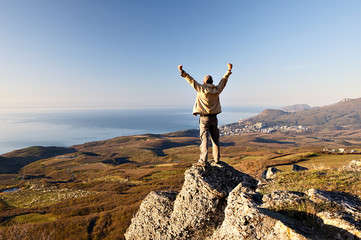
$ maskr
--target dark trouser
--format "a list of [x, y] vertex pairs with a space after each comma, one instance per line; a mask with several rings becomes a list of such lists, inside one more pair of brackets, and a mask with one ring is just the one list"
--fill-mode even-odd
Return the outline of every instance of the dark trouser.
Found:
[[208, 158], [208, 149], [209, 135], [210, 135], [212, 142], [213, 157], [216, 163], [220, 160], [220, 150], [219, 135], [217, 115], [208, 115], [206, 116], [201, 116], [199, 120], [200, 128], [200, 140], [201, 138], [200, 150], [201, 152], [199, 162], [203, 163], [207, 162]]

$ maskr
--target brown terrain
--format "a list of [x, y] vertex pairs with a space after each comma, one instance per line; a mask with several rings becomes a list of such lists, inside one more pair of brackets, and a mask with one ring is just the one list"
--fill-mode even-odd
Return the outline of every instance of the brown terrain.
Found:
[[[0, 181], [0, 239], [10, 239], [15, 236], [25, 239], [124, 239], [124, 234], [130, 223], [132, 217], [137, 211], [141, 202], [152, 190], [180, 190], [184, 181], [184, 172], [198, 161], [199, 148], [198, 130], [188, 130], [166, 134], [151, 134], [120, 137], [103, 141], [91, 142], [66, 148], [58, 148], [32, 147], [5, 154], [0, 157], [1, 172]], [[297, 163], [312, 170], [326, 169], [331, 170], [347, 164], [352, 160], [361, 158], [361, 122], [359, 117], [361, 113], [361, 99], [340, 102], [332, 105], [292, 113], [279, 110], [267, 110], [259, 115], [243, 121], [256, 122], [301, 124], [309, 127], [313, 131], [294, 133], [277, 131], [270, 134], [258, 132], [222, 137], [222, 160], [234, 168], [259, 180], [263, 171], [271, 166], [275, 166], [289, 173], [292, 164]], [[348, 188], [349, 180], [360, 186], [361, 181], [358, 174], [355, 178], [344, 179], [339, 181], [331, 180], [324, 184], [319, 184], [320, 190], [337, 191], [344, 191], [350, 194], [361, 195], [360, 187]], [[308, 182], [304, 179], [291, 187], [301, 187]]]

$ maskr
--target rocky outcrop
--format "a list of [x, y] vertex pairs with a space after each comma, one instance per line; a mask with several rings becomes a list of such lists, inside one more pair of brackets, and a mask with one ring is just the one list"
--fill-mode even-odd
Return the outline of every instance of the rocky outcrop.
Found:
[[361, 161], [359, 160], [352, 160], [350, 163], [342, 167], [341, 170], [350, 171], [361, 172]]
[[153, 191], [144, 199], [135, 217], [133, 217], [131, 226], [127, 230], [128, 238], [126, 234], [127, 239], [163, 239], [167, 234], [170, 221], [170, 216], [172, 212], [174, 203], [177, 193], [172, 191], [168, 192], [157, 192]]
[[247, 188], [255, 189], [257, 181], [248, 175], [240, 172], [223, 162], [222, 164], [202, 167], [200, 166], [194, 166], [185, 173], [185, 182], [182, 189], [174, 203], [174, 208], [171, 217], [172, 226], [171, 231], [175, 239], [188, 238], [197, 235], [206, 235], [206, 233], [200, 234], [199, 229], [213, 229], [221, 223], [224, 217], [225, 199], [232, 190], [239, 184]]
[[281, 191], [274, 191], [273, 193], [269, 194], [263, 196], [262, 201], [263, 202], [262, 207], [265, 208], [269, 209], [270, 208], [274, 209], [281, 208], [285, 206], [295, 205], [299, 204], [304, 201], [304, 196], [305, 198], [306, 194], [301, 192], [287, 191], [289, 192]]
[[[310, 190], [306, 193], [298, 192], [277, 191], [263, 196], [256, 191], [257, 180], [248, 175], [238, 171], [225, 163], [203, 166], [195, 165], [185, 172], [185, 179], [183, 187], [179, 193], [169, 191], [151, 192], [143, 201], [137, 213], [133, 218], [125, 236], [127, 240], [138, 239], [204, 239], [212, 240], [225, 239], [231, 240], [236, 239], [260, 239], [273, 240], [284, 239], [360, 239], [360, 200], [355, 197], [343, 194], [326, 192], [317, 190]], [[320, 209], [323, 211], [302, 211], [306, 208], [317, 209], [330, 203], [334, 204], [328, 209]]]
[[222, 224], [214, 233], [210, 239], [214, 240], [223, 239], [233, 240], [244, 239], [303, 239], [311, 239], [312, 233], [312, 229], [305, 227], [301, 228], [302, 224], [298, 224], [294, 221], [274, 211], [272, 211], [262, 207], [262, 202], [261, 195], [257, 193], [244, 191], [244, 189], [238, 187], [230, 193], [225, 211], [225, 218]]
[[221, 163], [204, 166], [195, 165], [185, 172], [185, 179], [183, 187], [179, 194], [175, 198], [175, 193], [171, 192], [151, 192], [142, 203], [138, 212], [132, 220], [132, 222], [125, 235], [127, 239], [203, 239], [213, 232], [215, 228], [221, 224], [224, 218], [224, 210], [226, 206], [226, 198], [233, 189], [238, 185], [248, 189], [255, 189], [258, 181], [246, 174], [240, 172], [225, 163]]
[[[345, 239], [340, 235], [342, 231], [344, 236], [348, 236], [348, 239], [354, 239], [361, 238], [361, 201], [358, 197], [350, 195], [340, 192], [331, 192], [318, 190], [314, 189], [310, 189], [307, 193], [312, 201], [327, 206], [324, 211], [317, 213], [317, 217], [319, 217], [323, 225], [337, 227], [341, 231], [334, 234], [339, 237], [336, 239]], [[337, 209], [337, 211], [332, 211], [332, 209]]]

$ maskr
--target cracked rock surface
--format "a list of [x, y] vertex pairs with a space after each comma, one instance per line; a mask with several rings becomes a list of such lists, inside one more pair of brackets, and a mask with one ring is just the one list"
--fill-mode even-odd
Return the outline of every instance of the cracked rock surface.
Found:
[[[204, 166], [194, 165], [185, 172], [185, 179], [181, 192], [165, 191], [151, 192], [143, 201], [137, 213], [133, 218], [125, 236], [127, 240], [152, 239], [210, 239], [214, 240], [223, 239], [263, 239], [267, 240], [292, 239], [361, 239], [360, 224], [361, 202], [358, 197], [336, 192], [329, 192], [311, 189], [306, 192], [277, 191], [263, 196], [256, 191], [258, 181], [250, 176], [237, 170], [225, 163], [221, 163]], [[287, 207], [292, 206], [311, 206], [316, 204], [327, 204], [335, 206], [336, 211], [326, 210], [320, 211], [312, 215]]]

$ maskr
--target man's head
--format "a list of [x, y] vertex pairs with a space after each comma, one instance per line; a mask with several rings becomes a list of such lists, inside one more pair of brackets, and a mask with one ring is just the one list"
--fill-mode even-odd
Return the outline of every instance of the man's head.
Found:
[[203, 80], [204, 84], [213, 84], [213, 80], [211, 76], [210, 75], [206, 75], [204, 78], [204, 82]]

